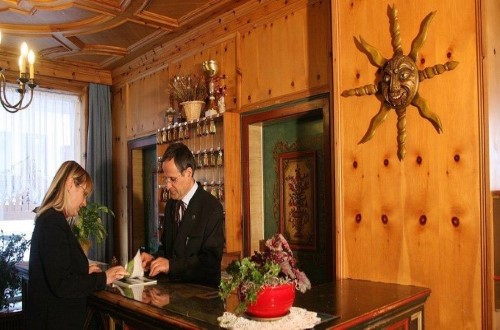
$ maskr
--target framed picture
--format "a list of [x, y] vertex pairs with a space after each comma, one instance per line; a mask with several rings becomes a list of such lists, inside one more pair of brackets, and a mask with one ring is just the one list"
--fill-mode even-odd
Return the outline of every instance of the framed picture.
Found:
[[316, 250], [317, 246], [316, 192], [316, 151], [300, 151], [280, 154], [279, 159], [280, 208], [280, 231], [288, 241], [292, 249], [301, 250]]

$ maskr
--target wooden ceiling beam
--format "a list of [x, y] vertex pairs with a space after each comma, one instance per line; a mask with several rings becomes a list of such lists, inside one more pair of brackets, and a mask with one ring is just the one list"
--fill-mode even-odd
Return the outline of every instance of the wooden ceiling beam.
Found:
[[[66, 64], [43, 60], [37, 59], [35, 65], [35, 82], [40, 85], [43, 77], [47, 77], [61, 79], [68, 81], [74, 81], [90, 83], [94, 83], [108, 85], [112, 85], [112, 81], [111, 72], [108, 70], [102, 70], [81, 66], [70, 65]], [[6, 77], [11, 77], [10, 82], [15, 82], [16, 77], [19, 75], [18, 56], [11, 53], [2, 52], [0, 55], [0, 67], [4, 69]]]

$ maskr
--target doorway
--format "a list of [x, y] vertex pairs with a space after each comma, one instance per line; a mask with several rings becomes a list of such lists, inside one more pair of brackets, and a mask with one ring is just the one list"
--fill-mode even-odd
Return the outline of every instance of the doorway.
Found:
[[155, 203], [157, 182], [156, 136], [151, 136], [129, 141], [128, 146], [129, 159], [128, 174], [128, 181], [129, 185], [128, 194], [128, 260], [132, 259], [139, 249], [154, 252], [157, 250], [159, 243], [158, 237], [157, 204]]
[[[248, 256], [255, 250], [261, 250], [263, 242], [277, 232], [282, 233], [289, 243], [300, 264], [300, 268], [306, 273], [313, 284], [318, 284], [332, 281], [334, 272], [333, 259], [334, 254], [332, 208], [331, 154], [329, 111], [329, 100], [327, 95], [317, 97], [263, 109], [254, 113], [242, 115], [242, 145], [244, 224], [244, 254]], [[286, 192], [288, 185], [287, 180], [296, 173], [296, 169], [303, 170], [290, 180], [307, 182], [302, 191]], [[290, 196], [296, 193], [300, 194], [309, 201], [303, 204], [299, 209], [294, 206], [290, 208]], [[300, 218], [293, 213], [301, 213]]]

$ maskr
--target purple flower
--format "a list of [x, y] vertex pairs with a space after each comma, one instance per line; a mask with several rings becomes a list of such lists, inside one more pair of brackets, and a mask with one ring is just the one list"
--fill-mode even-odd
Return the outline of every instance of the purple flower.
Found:
[[293, 253], [288, 243], [282, 234], [278, 233], [266, 241], [264, 252], [255, 251], [253, 256], [251, 258], [252, 261], [260, 265], [264, 265], [266, 261], [270, 261], [281, 266], [281, 271], [279, 275], [281, 278], [295, 282], [296, 287], [299, 291], [304, 292], [311, 288], [311, 284], [305, 273], [300, 271], [297, 267], [297, 261], [293, 255]]

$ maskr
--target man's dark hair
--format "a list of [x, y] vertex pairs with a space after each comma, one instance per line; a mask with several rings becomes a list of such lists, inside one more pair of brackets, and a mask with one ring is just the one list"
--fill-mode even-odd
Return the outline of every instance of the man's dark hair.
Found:
[[193, 155], [191, 151], [185, 144], [181, 143], [171, 143], [165, 151], [161, 159], [162, 162], [174, 159], [174, 162], [177, 168], [181, 173], [188, 168], [191, 167], [194, 177], [194, 173], [196, 168], [196, 163]]

